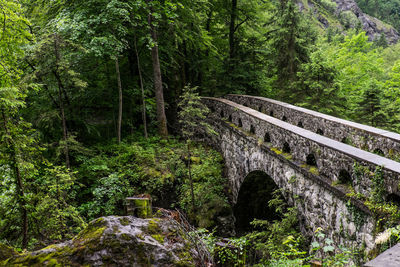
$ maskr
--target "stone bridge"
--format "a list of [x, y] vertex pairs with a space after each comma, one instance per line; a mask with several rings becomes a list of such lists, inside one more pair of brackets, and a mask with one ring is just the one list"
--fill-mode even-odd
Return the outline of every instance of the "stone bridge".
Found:
[[236, 203], [241, 185], [248, 174], [257, 171], [262, 171], [272, 178], [283, 194], [288, 203], [295, 206], [299, 212], [302, 232], [310, 238], [319, 227], [338, 245], [344, 245], [350, 248], [364, 248], [368, 252], [375, 248], [374, 240], [377, 230], [379, 214], [366, 204], [375, 194], [388, 200], [399, 200], [400, 163], [365, 150], [370, 150], [387, 155], [395, 155], [400, 149], [399, 135], [385, 131], [343, 120], [269, 99], [249, 96], [229, 95], [227, 99], [213, 98], [203, 98], [203, 102], [212, 110], [209, 120], [219, 135], [208, 136], [222, 154], [224, 158], [232, 196], [232, 203]]

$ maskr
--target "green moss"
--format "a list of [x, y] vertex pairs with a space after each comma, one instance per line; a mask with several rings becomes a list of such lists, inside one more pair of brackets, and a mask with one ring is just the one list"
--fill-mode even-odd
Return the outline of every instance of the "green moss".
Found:
[[10, 247], [0, 243], [0, 261], [5, 260], [19, 254], [14, 250], [14, 249]]
[[151, 236], [160, 243], [163, 244], [164, 242], [164, 236], [163, 236], [160, 234], [155, 234], [151, 235]]
[[198, 157], [192, 156], [191, 158], [191, 162], [195, 164], [200, 164], [201, 162], [201, 161], [200, 157]]
[[317, 175], [319, 174], [319, 172], [317, 168], [315, 167], [310, 167], [309, 170], [312, 174]]
[[124, 217], [125, 218], [120, 218], [119, 220], [121, 224], [121, 225], [126, 226], [130, 224], [130, 222], [128, 218]]
[[150, 234], [159, 234], [161, 231], [161, 229], [158, 224], [159, 220], [160, 219], [153, 218], [155, 219], [150, 220], [148, 226], [148, 228], [147, 229]]
[[121, 235], [121, 239], [122, 239], [126, 241], [130, 241], [131, 240], [131, 236], [125, 233], [124, 233], [122, 234]]
[[302, 164], [301, 166], [300, 164], [300, 167], [306, 169], [311, 173], [315, 175], [319, 175], [319, 171], [318, 171], [317, 167], [306, 164]]
[[278, 155], [282, 154], [283, 152], [277, 148], [273, 147], [269, 148]]
[[146, 198], [138, 198], [133, 200], [133, 204], [136, 209], [137, 207], [137, 216], [140, 218], [150, 218], [152, 215], [152, 209], [150, 201], [150, 199]]

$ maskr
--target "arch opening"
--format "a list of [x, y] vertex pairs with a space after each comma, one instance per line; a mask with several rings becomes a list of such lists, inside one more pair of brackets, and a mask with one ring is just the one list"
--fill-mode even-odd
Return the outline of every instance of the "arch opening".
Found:
[[343, 137], [341, 141], [342, 143], [346, 144], [351, 145], [351, 142], [349, 138], [347, 137]]
[[393, 204], [399, 207], [400, 207], [400, 197], [399, 193], [392, 193], [386, 196], [386, 202], [392, 203]]
[[285, 153], [291, 154], [289, 153], [291, 153], [291, 149], [288, 143], [286, 141], [283, 146], [282, 152], [283, 151]]
[[258, 109], [259, 112], [262, 112], [262, 106], [259, 106]]
[[272, 110], [269, 112], [269, 116], [274, 117], [274, 112]]
[[238, 127], [243, 127], [243, 126], [241, 118], [239, 118], [238, 121]]
[[324, 135], [324, 133], [322, 129], [317, 129], [316, 133], [320, 135]]
[[269, 142], [267, 143], [271, 142], [271, 138], [269, 133], [265, 133], [264, 140], [264, 142]]
[[282, 121], [286, 122], [287, 121], [287, 117], [285, 116], [283, 116], [282, 119]]
[[346, 170], [342, 169], [343, 170], [340, 170], [338, 178], [339, 183], [344, 184], [352, 185], [350, 184], [352, 184], [352, 178], [350, 173]]
[[297, 125], [298, 127], [303, 128], [304, 128], [302, 121], [299, 121]]
[[232, 115], [229, 115], [228, 119], [231, 123], [232, 121]]
[[220, 112], [220, 117], [223, 118], [224, 116], [224, 111], [222, 109]]
[[306, 164], [308, 165], [317, 167], [317, 162], [315, 157], [314, 154], [309, 154], [306, 158]]
[[251, 134], [255, 134], [255, 127], [252, 125], [250, 125], [250, 132]]
[[233, 208], [233, 212], [236, 219], [235, 226], [237, 234], [241, 235], [252, 230], [254, 228], [250, 223], [255, 219], [266, 220], [270, 221], [282, 219], [280, 215], [276, 212], [274, 207], [269, 207], [268, 202], [274, 198], [274, 192], [279, 189], [272, 178], [262, 171], [253, 171], [247, 175], [243, 182], [239, 191], [237, 202]]

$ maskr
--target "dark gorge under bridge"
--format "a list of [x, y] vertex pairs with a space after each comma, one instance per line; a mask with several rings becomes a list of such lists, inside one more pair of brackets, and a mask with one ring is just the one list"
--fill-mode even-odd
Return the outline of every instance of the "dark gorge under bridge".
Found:
[[203, 102], [212, 110], [209, 120], [218, 134], [208, 137], [223, 155], [229, 179], [229, 184], [232, 194], [232, 202], [236, 204], [242, 183], [248, 174], [257, 171], [261, 171], [270, 176], [280, 189], [287, 202], [296, 207], [299, 212], [302, 232], [311, 238], [319, 227], [338, 245], [343, 245], [349, 248], [364, 247], [367, 253], [375, 248], [374, 240], [381, 215], [366, 205], [366, 201], [376, 196], [394, 202], [399, 200], [400, 163], [391, 159], [400, 155], [400, 135], [390, 132], [359, 124], [266, 98], [240, 95], [229, 95], [224, 98], [203, 98]]

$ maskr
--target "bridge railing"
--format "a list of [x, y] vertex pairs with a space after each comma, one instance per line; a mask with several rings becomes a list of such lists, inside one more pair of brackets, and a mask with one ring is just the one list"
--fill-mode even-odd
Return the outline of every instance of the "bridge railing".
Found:
[[250, 107], [259, 111], [297, 126], [330, 138], [359, 148], [367, 151], [393, 159], [400, 160], [400, 135], [392, 132], [357, 123], [299, 107], [275, 100], [262, 97], [243, 95], [227, 95], [225, 98], [243, 105]]
[[[344, 183], [351, 182], [356, 192], [369, 196], [374, 184], [371, 179], [370, 172], [381, 166], [386, 190], [387, 194], [398, 194], [398, 187], [400, 176], [400, 163], [394, 161], [372, 153], [368, 152], [293, 125], [265, 114], [253, 109], [225, 99], [209, 98], [203, 98], [203, 100], [212, 111], [214, 115], [220, 118], [232, 127], [245, 132], [248, 136], [250, 142], [264, 143], [268, 145], [269, 149], [278, 154], [286, 154], [288, 159], [297, 163], [305, 168], [308, 168], [317, 175], [322, 175], [332, 181], [332, 183]], [[352, 176], [355, 162], [365, 167], [370, 170], [356, 178]]]

